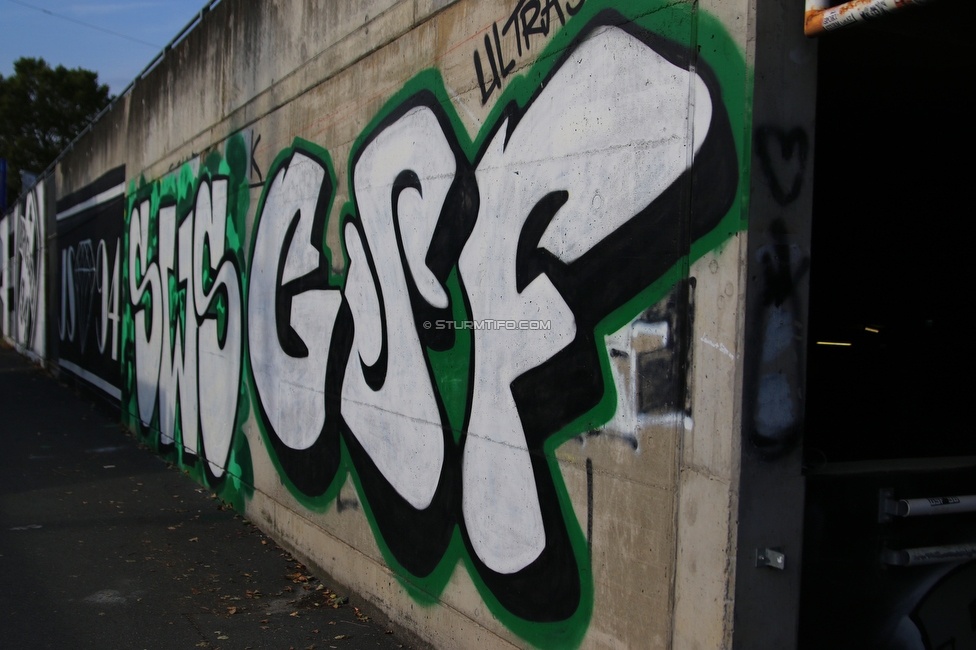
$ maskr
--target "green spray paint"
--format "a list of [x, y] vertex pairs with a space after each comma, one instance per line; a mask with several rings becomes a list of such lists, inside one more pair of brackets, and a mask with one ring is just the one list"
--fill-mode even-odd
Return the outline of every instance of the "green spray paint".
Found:
[[[350, 476], [383, 556], [407, 592], [421, 605], [435, 606], [459, 564], [465, 567], [491, 613], [524, 641], [539, 647], [577, 647], [585, 636], [594, 609], [592, 573], [585, 534], [581, 528], [556, 459], [556, 449], [572, 437], [598, 428], [612, 419], [618, 401], [604, 340], [664, 297], [680, 281], [688, 277], [689, 265], [745, 228], [748, 179], [749, 110], [752, 77], [737, 46], [718, 20], [699, 10], [696, 2], [617, 3], [610, 0], [588, 0], [577, 3], [578, 10], [553, 37], [528, 71], [507, 80], [482, 129], [473, 139], [468, 133], [437, 70], [425, 70], [407, 82], [372, 119], [351, 148], [350, 162], [389, 115], [420, 91], [432, 93], [443, 108], [464, 155], [473, 162], [511, 101], [524, 108], [582, 29], [603, 9], [616, 8], [624, 19], [698, 53], [716, 75], [731, 124], [741, 173], [733, 205], [715, 229], [691, 244], [690, 251], [648, 287], [605, 318], [594, 328], [605, 392], [598, 404], [546, 440], [544, 451], [579, 570], [582, 597], [575, 613], [564, 621], [544, 624], [525, 620], [507, 611], [480, 577], [456, 527], [442, 560], [428, 576], [414, 576], [397, 562], [384, 539], [344, 441], [340, 439], [341, 458], [338, 473], [322, 495], [305, 495], [289, 480], [273, 450], [265, 423], [257, 419], [264, 445], [285, 486], [303, 506], [314, 512], [326, 511]], [[134, 206], [143, 200], [151, 201], [149, 259], [158, 255], [157, 216], [161, 200], [176, 200], [180, 217], [190, 210], [200, 179], [217, 173], [231, 178], [228, 197], [227, 247], [238, 255], [244, 315], [246, 321], [248, 288], [243, 242], [249, 198], [246, 179], [248, 158], [244, 139], [237, 135], [228, 142], [224, 156], [213, 153], [204, 158], [197, 173], [185, 164], [176, 175], [157, 181], [130, 185], [126, 225]], [[469, 374], [473, 334], [468, 330], [457, 330], [453, 348], [443, 351], [426, 350], [437, 389], [443, 401], [456, 443], [463, 439], [462, 425], [469, 407]], [[245, 353], [236, 429], [226, 476], [216, 487], [222, 497], [241, 507], [253, 488], [250, 449], [240, 427], [250, 413], [255, 394], [244, 327]], [[123, 420], [155, 448], [159, 450], [159, 418], [158, 407], [148, 428], [141, 427], [135, 397], [133, 313], [127, 297], [129, 268], [122, 266], [122, 285], [125, 290], [123, 332]], [[260, 216], [272, 178], [297, 148], [314, 153], [328, 168], [335, 189], [336, 178], [328, 151], [299, 139], [279, 154], [270, 168], [257, 212]], [[456, 321], [468, 320], [469, 315], [455, 266], [447, 282]], [[198, 480], [209, 485], [209, 480], [198, 459], [185, 458], [176, 449], [165, 452]], [[344, 288], [346, 273], [332, 274], [334, 252], [322, 241], [322, 249], [329, 261], [331, 287]], [[173, 285], [168, 296], [177, 308], [185, 299]], [[342, 207], [343, 220], [355, 216], [353, 201]], [[347, 262], [344, 237], [338, 254]], [[219, 328], [227, 327], [217, 305]], [[123, 259], [128, 259], [128, 241], [123, 244]], [[350, 173], [349, 196], [355, 197]], [[206, 273], [204, 285], [214, 280]]]
[[[243, 135], [237, 134], [226, 141], [223, 154], [213, 151], [191, 163], [184, 163], [176, 172], [150, 183], [143, 178], [130, 184], [126, 202], [125, 231], [122, 251], [123, 259], [128, 261], [128, 232], [133, 210], [147, 200], [150, 206], [148, 260], [159, 260], [159, 210], [161, 205], [176, 204], [177, 224], [182, 223], [194, 209], [194, 202], [201, 183], [218, 177], [227, 179], [227, 203], [225, 247], [236, 263], [242, 286], [246, 279], [243, 245], [247, 214], [250, 201], [247, 175], [249, 162], [248, 145]], [[144, 270], [138, 267], [131, 271], [126, 263], [122, 265], [123, 311], [121, 364], [123, 373], [122, 421], [153, 449], [238, 509], [243, 509], [245, 501], [253, 493], [253, 474], [251, 452], [241, 429], [250, 412], [250, 403], [245, 381], [241, 381], [238, 388], [237, 413], [231, 446], [224, 475], [217, 480], [205, 470], [203, 459], [189, 452], [183, 444], [181, 425], [181, 405], [177, 404], [174, 445], [161, 444], [160, 417], [158, 399], [149, 426], [143, 426], [139, 416], [136, 390], [134, 317], [128, 289], [129, 272], [141, 277]], [[181, 289], [173, 277], [163, 279], [171, 314], [180, 314], [181, 332], [177, 332], [173, 321], [164, 324], [163, 335], [175, 341], [177, 336], [185, 339], [186, 318], [196, 318], [186, 287]], [[219, 292], [218, 297], [207, 313], [216, 317], [219, 338], [224, 339], [228, 327], [226, 298]], [[204, 246], [202, 284], [209, 291], [214, 281], [209, 246]], [[141, 303], [151, 310], [154, 297], [147, 294]]]
[[[480, 577], [456, 531], [442, 561], [428, 577], [411, 576], [393, 557], [377, 526], [354, 466], [347, 464], [384, 557], [411, 596], [423, 605], [436, 605], [460, 559], [492, 613], [514, 633], [537, 647], [577, 647], [584, 637], [593, 611], [593, 584], [586, 539], [577, 519], [554, 452], [561, 444], [575, 436], [598, 428], [612, 419], [618, 399], [603, 338], [620, 329], [669, 293], [680, 280], [687, 278], [690, 264], [721, 245], [746, 226], [744, 204], [748, 186], [748, 104], [751, 79], [741, 52], [717, 19], [699, 11], [695, 3], [622, 3], [588, 0], [553, 38], [529, 71], [508, 81], [485, 122], [486, 127], [470, 140], [437, 70], [427, 70], [413, 78], [380, 110], [353, 146], [350, 162], [382, 120], [420, 91], [431, 91], [439, 100], [469, 161], [473, 161], [511, 101], [523, 108], [549, 74], [562, 53], [593, 18], [605, 8], [613, 8], [634, 24], [698, 52], [716, 75], [731, 124], [741, 173], [733, 205], [715, 229], [691, 244], [690, 252], [639, 294], [603, 319], [595, 330], [605, 391], [600, 402], [547, 440], [544, 448], [580, 572], [582, 599], [574, 616], [557, 623], [537, 623], [514, 616], [501, 605]], [[455, 431], [467, 407], [467, 365], [470, 361], [470, 331], [465, 331], [451, 350], [440, 352], [428, 351], [437, 384]], [[459, 311], [463, 299], [449, 282], [457, 321], [467, 317]], [[450, 279], [456, 282], [456, 268]]]

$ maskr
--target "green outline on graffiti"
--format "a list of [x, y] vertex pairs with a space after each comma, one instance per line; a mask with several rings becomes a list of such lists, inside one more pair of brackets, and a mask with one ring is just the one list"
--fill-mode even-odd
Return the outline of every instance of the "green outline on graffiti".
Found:
[[[218, 497], [240, 510], [253, 493], [253, 466], [250, 448], [243, 433], [243, 425], [250, 411], [250, 401], [243, 375], [238, 387], [237, 411], [224, 475], [216, 481], [210, 481], [200, 456], [188, 457], [182, 441], [181, 406], [177, 403], [173, 445], [163, 448], [160, 443], [160, 429], [158, 392], [151, 423], [144, 427], [139, 417], [135, 385], [134, 321], [129, 297], [128, 236], [132, 212], [136, 205], [148, 200], [150, 204], [148, 259], [158, 259], [159, 246], [158, 213], [162, 203], [175, 203], [177, 228], [193, 209], [197, 192], [202, 182], [216, 176], [224, 177], [228, 181], [225, 247], [235, 258], [242, 290], [247, 276], [243, 255], [243, 241], [249, 202], [247, 145], [241, 133], [226, 140], [224, 156], [215, 150], [195, 160], [199, 168], [195, 171], [193, 163], [185, 163], [175, 172], [153, 182], [141, 177], [138, 185], [132, 180], [127, 193], [124, 221], [122, 280], [124, 304], [121, 359], [123, 375], [122, 423], [164, 458], [176, 464], [196, 481], [215, 491]], [[177, 313], [181, 326], [185, 331], [186, 315], [186, 289], [176, 290], [175, 279], [167, 278], [165, 282], [172, 315]], [[219, 295], [207, 312], [216, 316], [219, 331], [223, 333], [227, 325], [225, 300]], [[208, 245], [205, 249], [205, 266], [201, 281], [205, 287], [212, 283]], [[172, 321], [164, 325], [163, 336], [176, 337], [175, 325]], [[151, 308], [151, 298], [146, 294], [142, 302]], [[242, 349], [241, 367], [243, 372], [244, 353]]]
[[[418, 92], [431, 92], [440, 103], [467, 160], [473, 162], [511, 101], [524, 108], [582, 29], [603, 9], [612, 8], [638, 26], [694, 50], [715, 72], [730, 121], [740, 169], [739, 184], [730, 210], [712, 231], [690, 244], [690, 251], [647, 288], [598, 323], [595, 334], [605, 390], [601, 402], [545, 441], [543, 449], [579, 568], [582, 598], [575, 614], [559, 623], [536, 623], [513, 616], [497, 600], [480, 577], [456, 527], [445, 554], [431, 575], [415, 577], [396, 561], [379, 530], [344, 439], [340, 436], [340, 465], [335, 477], [323, 495], [309, 496], [298, 490], [279, 464], [263, 419], [255, 412], [262, 441], [282, 482], [299, 503], [313, 512], [326, 512], [344, 484], [349, 473], [381, 554], [409, 595], [422, 606], [435, 605], [459, 564], [463, 564], [491, 613], [517, 636], [538, 647], [577, 647], [585, 636], [593, 612], [594, 586], [586, 538], [577, 518], [555, 451], [570, 438], [605, 425], [615, 413], [617, 398], [607, 350], [602, 341], [663, 298], [680, 280], [688, 277], [691, 263], [710, 252], [718, 250], [746, 226], [749, 174], [749, 136], [752, 75], [741, 52], [720, 22], [690, 2], [651, 2], [637, 7], [608, 0], [587, 0], [579, 4], [579, 12], [557, 30], [529, 69], [508, 79], [474, 140], [459, 116], [438, 70], [430, 68], [416, 75], [385, 103], [354, 142], [349, 157], [349, 197], [355, 197], [352, 181], [352, 161], [382, 121]], [[278, 153], [266, 177], [254, 219], [247, 262], [243, 264], [244, 222], [249, 200], [246, 179], [246, 153], [241, 187], [234, 207], [228, 206], [228, 221], [236, 224], [228, 242], [238, 254], [242, 297], [242, 372], [240, 404], [227, 473], [239, 482], [223, 481], [221, 496], [230, 496], [239, 509], [254, 489], [249, 448], [242, 427], [256, 398], [247, 333], [249, 275], [253, 246], [267, 194], [280, 167], [297, 150], [306, 151], [325, 163], [333, 185], [323, 236], [328, 232], [338, 185], [328, 150], [296, 137], [291, 146]], [[456, 441], [460, 441], [467, 400], [472, 333], [458, 329], [454, 348], [441, 352], [425, 350]], [[234, 173], [242, 166], [238, 161], [231, 162], [230, 143], [226, 160], [213, 153], [200, 165], [202, 170], [196, 179], [188, 164], [179, 173], [148, 185], [143, 178], [138, 188], [132, 182], [128, 196], [122, 259], [128, 261], [128, 228], [132, 207], [146, 197], [152, 202], [149, 259], [158, 254], [156, 218], [160, 201], [169, 196], [192, 201], [202, 175], [224, 165]], [[128, 298], [128, 264], [122, 264], [124, 307], [122, 335], [123, 421], [159, 450], [158, 405], [148, 432], [143, 433], [135, 402], [133, 313]], [[454, 305], [454, 320], [468, 319], [456, 266], [447, 283]], [[334, 273], [333, 252], [324, 240], [321, 247], [329, 263], [329, 285], [344, 289], [346, 263], [341, 273]], [[339, 210], [340, 256], [347, 262], [343, 224], [355, 213], [352, 199]], [[206, 474], [194, 466], [188, 468], [197, 480], [206, 483]], [[170, 453], [182, 466], [183, 456]]]
[[[255, 243], [268, 194], [276, 177], [286, 162], [290, 161], [296, 151], [308, 154], [325, 167], [332, 189], [327, 201], [326, 216], [321, 244], [329, 275], [329, 285], [339, 289], [344, 287], [345, 274], [335, 274], [333, 262], [334, 255], [327, 243], [329, 224], [336, 196], [337, 178], [330, 153], [324, 148], [309, 141], [296, 137], [290, 146], [280, 151], [270, 166], [266, 176], [252, 226], [247, 265], [251, 268]], [[255, 419], [266, 451], [282, 483], [299, 503], [311, 511], [320, 513], [326, 512], [338, 496], [345, 479], [344, 469], [348, 465], [346, 452], [343, 446], [336, 475], [322, 494], [309, 496], [300, 490], [284, 470], [272, 445], [266, 422], [261, 416], [259, 409], [255, 407]], [[255, 404], [259, 402], [256, 385], [251, 367], [249, 339], [246, 326], [244, 332], [244, 374], [251, 399]], [[244, 320], [248, 319], [249, 285], [245, 281], [243, 306]], [[343, 269], [347, 268], [344, 237], [342, 243]], [[326, 418], [337, 416], [331, 414], [326, 413]]]
[[[511, 101], [524, 108], [578, 33], [603, 9], [615, 8], [623, 17], [641, 27], [693, 50], [703, 41], [707, 47], [698, 47], [699, 57], [708, 63], [717, 77], [731, 125], [743, 125], [732, 133], [741, 171], [733, 206], [713, 230], [690, 245], [690, 253], [682, 257], [661, 277], [599, 323], [594, 332], [599, 343], [662, 299], [680, 280], [688, 277], [691, 263], [722, 245], [746, 226], [745, 213], [748, 182], [748, 119], [747, 106], [752, 78], [739, 49], [718, 20], [700, 11], [691, 3], [657, 3], [649, 7], [614, 7], [614, 2], [590, 0], [552, 38], [530, 70], [510, 80], [497, 99], [476, 138], [472, 140], [457, 113], [438, 71], [433, 69], [421, 72], [390, 98], [356, 140], [350, 154], [350, 170], [357, 153], [383, 120], [420, 91], [432, 92], [442, 106], [465, 155], [473, 162]], [[586, 539], [578, 521], [556, 457], [556, 448], [575, 436], [595, 429], [610, 421], [616, 408], [617, 397], [606, 346], [597, 346], [605, 388], [601, 402], [545, 441], [544, 451], [580, 570], [582, 597], [576, 614], [560, 623], [536, 623], [513, 616], [497, 600], [480, 577], [464, 547], [457, 529], [441, 562], [430, 575], [420, 578], [410, 575], [392, 555], [376, 524], [355, 467], [348, 466], [382, 555], [408, 593], [421, 605], [436, 605], [460, 558], [492, 614], [518, 636], [539, 647], [577, 647], [584, 638], [593, 609], [593, 580]], [[458, 408], [457, 400], [464, 400], [467, 387], [447, 393], [442, 388], [457, 382], [456, 376], [463, 374], [466, 385], [470, 338], [446, 352], [427, 351], [442, 396], [453, 427], [463, 419], [464, 403]], [[456, 300], [455, 319], [460, 320], [459, 308]], [[354, 196], [350, 172], [349, 193]], [[454, 375], [446, 381], [441, 373]]]

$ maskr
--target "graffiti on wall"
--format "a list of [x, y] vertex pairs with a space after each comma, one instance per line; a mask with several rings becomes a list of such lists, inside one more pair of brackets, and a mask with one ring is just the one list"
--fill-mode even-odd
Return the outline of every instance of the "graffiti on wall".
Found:
[[[518, 0], [510, 14], [500, 25], [497, 20], [483, 36], [483, 48], [476, 48], [473, 53], [473, 64], [481, 94], [481, 104], [486, 104], [495, 90], [501, 90], [505, 79], [514, 74], [519, 60], [530, 55], [533, 45], [539, 50], [547, 37], [566, 24], [567, 18], [574, 16], [579, 12], [586, 0], [562, 3], [558, 0]], [[486, 62], [482, 63], [483, 54]]]
[[45, 238], [44, 202], [43, 181], [26, 195], [26, 199], [15, 209], [15, 239], [17, 266], [17, 340], [27, 348], [36, 351], [43, 348], [43, 294], [44, 272], [42, 267]]
[[14, 299], [15, 293], [13, 285], [15, 275], [13, 270], [14, 256], [13, 234], [9, 225], [14, 221], [12, 214], [0, 218], [0, 336], [9, 339], [13, 339], [13, 330], [12, 319], [14, 312]]
[[5, 258], [2, 271], [3, 293], [2, 316], [3, 334], [32, 354], [43, 356], [46, 350], [46, 317], [45, 302], [46, 266], [45, 262], [47, 205], [46, 200], [46, 182], [42, 180], [37, 183], [14, 207], [3, 220], [4, 224], [0, 229]]
[[[243, 253], [249, 159], [245, 153], [210, 154], [171, 177], [133, 189], [127, 201], [122, 281], [125, 292], [123, 403], [133, 422], [165, 449], [171, 447], [210, 484], [243, 479], [247, 445], [236, 441], [250, 405], [284, 482], [304, 504], [331, 503], [350, 475], [385, 558], [415, 597], [427, 603], [441, 592], [461, 560], [493, 613], [524, 638], [539, 645], [576, 645], [592, 612], [592, 582], [587, 545], [555, 459], [556, 446], [611, 419], [618, 402], [605, 339], [667, 294], [686, 275], [689, 252], [714, 247], [741, 226], [734, 202], [739, 186], [737, 137], [731, 127], [730, 83], [743, 80], [741, 57], [718, 23], [704, 16], [697, 29], [715, 36], [710, 62], [690, 48], [690, 6], [673, 7], [672, 13], [624, 16], [593, 1], [576, 3], [540, 61], [525, 75], [513, 75], [477, 137], [469, 137], [436, 70], [420, 73], [386, 104], [352, 146], [347, 178], [338, 179], [329, 151], [299, 138], [277, 156], [266, 175]], [[329, 223], [336, 218], [341, 244], [336, 250], [326, 244]], [[334, 206], [340, 182], [348, 183], [350, 202]]]
[[[804, 320], [800, 289], [809, 270], [810, 259], [793, 240], [786, 218], [776, 216], [767, 228], [771, 243], [758, 248], [755, 255], [760, 274], [756, 278], [757, 294], [760, 298], [761, 327], [750, 336], [750, 343], [762, 350], [760, 356], [749, 361], [745, 381], [750, 397], [746, 398], [744, 419], [750, 442], [763, 458], [775, 459], [795, 449], [802, 435], [803, 407], [800, 397], [803, 393], [805, 355], [800, 327]], [[807, 171], [809, 140], [807, 133], [799, 127], [787, 131], [771, 126], [759, 126], [754, 135], [754, 144], [759, 166], [770, 195], [782, 209], [799, 198]]]
[[242, 395], [242, 248], [243, 224], [248, 205], [246, 140], [239, 135], [228, 141], [225, 154], [211, 153], [196, 168], [186, 164], [179, 174], [132, 190], [127, 199], [122, 285], [125, 296], [123, 335], [123, 412], [140, 423], [153, 442], [165, 449], [175, 449], [180, 463], [195, 468], [202, 480], [217, 481], [232, 467], [235, 486], [246, 480], [249, 463], [246, 444], [240, 444], [232, 455], [232, 441], [248, 402]]
[[121, 397], [121, 382], [119, 345], [121, 324], [120, 313], [121, 251], [124, 216], [124, 167], [118, 167], [108, 172], [89, 185], [56, 201], [59, 260], [59, 363], [61, 367], [84, 379], [117, 400]]

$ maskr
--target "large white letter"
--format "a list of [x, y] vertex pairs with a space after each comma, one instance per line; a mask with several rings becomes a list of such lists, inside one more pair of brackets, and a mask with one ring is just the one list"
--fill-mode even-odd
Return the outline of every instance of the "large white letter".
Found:
[[520, 235], [531, 212], [538, 206], [555, 213], [537, 244], [569, 265], [638, 214], [687, 170], [708, 129], [711, 115], [709, 92], [698, 76], [671, 63], [622, 29], [608, 27], [595, 30], [554, 74], [509, 134], [508, 123], [500, 126], [475, 170], [481, 197], [479, 217], [459, 260], [459, 270], [470, 300], [472, 319], [544, 321], [552, 328], [520, 330], [497, 329], [478, 331], [474, 338], [473, 399], [463, 458], [463, 516], [474, 550], [491, 570], [514, 574], [532, 562], [546, 546], [545, 531], [527, 443], [511, 387], [516, 378], [552, 358], [576, 337], [576, 320], [569, 307], [545, 273], [537, 276], [519, 290], [516, 265]]
[[[225, 250], [227, 180], [221, 179], [209, 184], [203, 181], [199, 187], [194, 215], [193, 235], [193, 296], [196, 315], [203, 320], [199, 330], [199, 385], [201, 430], [206, 456], [214, 476], [223, 475], [233, 435], [240, 384], [242, 335], [241, 330], [242, 308], [240, 286], [236, 268], [230, 260], [222, 260]], [[222, 286], [226, 294], [225, 337], [221, 346], [217, 317], [206, 315]], [[203, 279], [205, 269], [214, 278], [208, 292], [204, 286]], [[209, 245], [209, 268], [204, 269], [204, 244]], [[212, 274], [215, 263], [219, 265], [215, 278]]]
[[[345, 237], [350, 263], [345, 295], [355, 318], [355, 340], [346, 369], [342, 391], [342, 411], [345, 421], [385, 478], [414, 507], [422, 510], [430, 504], [438, 484], [444, 456], [444, 440], [438, 407], [418, 333], [408, 289], [408, 271], [423, 299], [435, 307], [447, 307], [448, 295], [424, 262], [443, 204], [454, 179], [457, 163], [452, 150], [433, 112], [424, 106], [410, 110], [368, 144], [356, 162], [353, 181], [365, 243], [351, 224], [346, 226]], [[387, 354], [385, 372], [378, 386], [367, 381], [365, 366], [374, 364], [382, 354], [384, 324]], [[375, 282], [366, 257], [367, 246], [375, 262]]]
[[[133, 210], [130, 218], [128, 255], [130, 300], [134, 314], [136, 396], [141, 420], [144, 425], [150, 425], [156, 401], [162, 346], [163, 326], [163, 304], [169, 300], [162, 292], [159, 270], [155, 260], [150, 265], [148, 261], [150, 203], [145, 201]], [[146, 308], [151, 309], [152, 321], [147, 329]], [[148, 306], [140, 305], [148, 291]]]
[[[328, 201], [329, 196], [322, 196], [327, 169], [307, 156], [296, 151], [287, 165], [279, 170], [271, 182], [262, 211], [255, 225], [258, 229], [253, 246], [248, 294], [248, 344], [252, 370], [261, 405], [274, 434], [287, 446], [294, 449], [307, 449], [319, 438], [326, 418], [324, 388], [326, 367], [333, 327], [341, 301], [339, 290], [313, 289], [296, 291], [291, 297], [288, 313], [278, 314], [279, 304], [284, 310], [289, 301], [280, 300], [284, 286], [320, 270], [320, 243], [311, 241], [318, 203]], [[305, 350], [283, 349], [281, 340], [290, 338], [293, 332], [298, 337], [293, 346]]]

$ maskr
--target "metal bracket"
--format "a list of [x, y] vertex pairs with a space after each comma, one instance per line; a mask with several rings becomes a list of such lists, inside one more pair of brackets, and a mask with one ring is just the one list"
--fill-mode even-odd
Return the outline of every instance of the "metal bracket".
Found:
[[772, 548], [756, 549], [756, 567], [768, 567], [780, 570], [785, 570], [785, 555], [781, 546]]
[[879, 492], [879, 500], [878, 523], [888, 523], [892, 521], [892, 517], [898, 514], [897, 501], [894, 501], [894, 488], [882, 488]]

